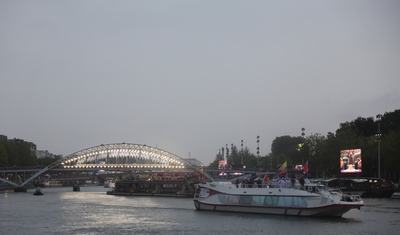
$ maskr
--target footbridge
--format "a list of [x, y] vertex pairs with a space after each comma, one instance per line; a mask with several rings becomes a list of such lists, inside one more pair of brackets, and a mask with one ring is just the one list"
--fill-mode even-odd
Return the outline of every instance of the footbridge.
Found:
[[125, 172], [130, 171], [132, 172], [140, 170], [153, 171], [193, 171], [204, 175], [211, 180], [210, 176], [203, 172], [203, 164], [199, 161], [195, 159], [184, 159], [167, 151], [154, 147], [143, 144], [119, 143], [114, 144], [103, 144], [85, 149], [71, 154], [45, 167], [37, 172], [20, 184], [11, 181], [0, 177], [0, 181], [6, 182], [17, 187], [24, 187], [25, 185], [44, 173], [54, 168], [61, 168], [68, 171], [88, 170], [123, 171]]

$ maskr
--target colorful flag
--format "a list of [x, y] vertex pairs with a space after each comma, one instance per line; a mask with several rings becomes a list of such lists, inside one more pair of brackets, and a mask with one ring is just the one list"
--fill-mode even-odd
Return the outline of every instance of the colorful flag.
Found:
[[287, 161], [286, 161], [279, 167], [278, 171], [278, 175], [280, 175], [278, 176], [285, 175], [287, 171]]
[[308, 162], [307, 160], [303, 167], [303, 173], [306, 174], [308, 173]]
[[267, 172], [264, 177], [264, 181], [267, 182], [269, 182], [269, 176]]

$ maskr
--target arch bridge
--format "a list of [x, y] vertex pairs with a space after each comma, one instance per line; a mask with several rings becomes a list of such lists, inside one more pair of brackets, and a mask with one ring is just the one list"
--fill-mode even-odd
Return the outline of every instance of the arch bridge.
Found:
[[[174, 154], [158, 148], [140, 144], [120, 143], [114, 144], [103, 144], [85, 149], [71, 154], [47, 166], [33, 175], [20, 185], [6, 179], [0, 178], [0, 180], [18, 187], [22, 187], [45, 172], [56, 167], [60, 167], [66, 170], [120, 170], [124, 171], [129, 170], [167, 171], [180, 171], [191, 170], [203, 174], [201, 170], [203, 166], [201, 162], [195, 159], [184, 159]], [[205, 176], [211, 178], [207, 175]]]

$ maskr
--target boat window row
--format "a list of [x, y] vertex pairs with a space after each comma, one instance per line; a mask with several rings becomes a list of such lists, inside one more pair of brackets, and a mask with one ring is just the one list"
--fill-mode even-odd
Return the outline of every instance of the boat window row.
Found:
[[290, 196], [263, 196], [241, 195], [228, 195], [220, 194], [219, 199], [221, 203], [232, 205], [238, 205], [261, 206], [267, 206], [288, 207], [307, 207], [307, 202], [302, 197]]

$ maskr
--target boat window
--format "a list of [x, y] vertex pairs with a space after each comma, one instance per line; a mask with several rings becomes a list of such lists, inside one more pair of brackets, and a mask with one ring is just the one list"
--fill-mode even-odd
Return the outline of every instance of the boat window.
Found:
[[299, 197], [293, 197], [292, 204], [292, 206], [297, 207], [307, 207], [307, 204], [305, 200], [303, 199], [305, 198]]
[[246, 205], [251, 204], [252, 200], [252, 196], [240, 196], [239, 203], [240, 204], [244, 204]]
[[285, 206], [289, 206], [293, 203], [292, 202], [293, 197], [282, 197], [283, 201], [284, 201], [283, 204]]
[[225, 204], [228, 199], [226, 195], [222, 194], [218, 194], [218, 200], [223, 204]]
[[[231, 195], [227, 195], [226, 198], [226, 204], [237, 205], [239, 202], [239, 196]], [[225, 203], [225, 201], [220, 201], [223, 203]]]
[[276, 206], [278, 202], [278, 196], [265, 196], [264, 205], [272, 206]]
[[263, 205], [265, 198], [265, 196], [253, 196], [252, 205]]
[[285, 201], [287, 197], [278, 197], [278, 201], [277, 206], [286, 206], [286, 201]]

